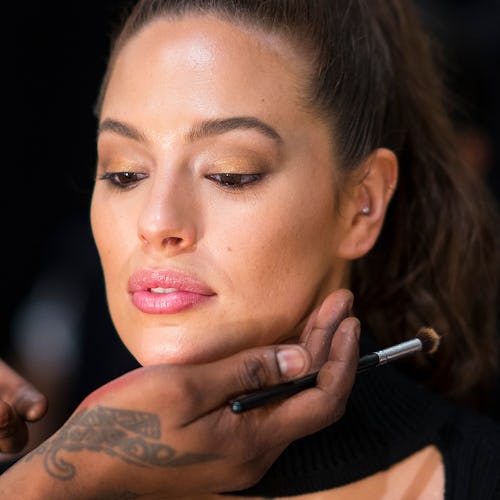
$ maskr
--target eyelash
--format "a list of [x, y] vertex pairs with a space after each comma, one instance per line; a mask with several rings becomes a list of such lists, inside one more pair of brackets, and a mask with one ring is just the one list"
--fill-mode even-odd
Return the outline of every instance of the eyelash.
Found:
[[[207, 179], [219, 185], [224, 188], [232, 190], [241, 190], [259, 181], [263, 178], [264, 174], [259, 173], [251, 174], [221, 173], [206, 175]], [[120, 172], [112, 172], [106, 173], [98, 177], [98, 180], [108, 181], [112, 186], [122, 190], [131, 189], [140, 181], [148, 176], [145, 174], [140, 174], [133, 172], [124, 171]]]
[[247, 188], [250, 185], [255, 183], [259, 181], [263, 178], [264, 174], [257, 173], [253, 174], [220, 173], [212, 174], [206, 176], [206, 178], [216, 183], [225, 188], [233, 190], [239, 190]]
[[133, 172], [125, 171], [120, 172], [112, 172], [106, 173], [98, 177], [98, 180], [103, 180], [107, 181], [114, 187], [124, 190], [129, 189], [133, 187], [141, 180], [148, 176], [145, 174], [141, 174]]

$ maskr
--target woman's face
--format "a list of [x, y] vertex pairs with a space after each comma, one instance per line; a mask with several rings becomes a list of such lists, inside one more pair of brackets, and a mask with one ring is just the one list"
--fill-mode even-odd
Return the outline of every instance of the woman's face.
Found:
[[248, 347], [293, 340], [299, 333], [308, 313], [331, 291], [342, 285], [347, 263], [336, 254], [346, 226], [334, 208], [334, 191], [338, 175], [328, 127], [305, 108], [303, 94], [307, 63], [283, 39], [246, 29], [207, 16], [155, 21], [126, 43], [115, 64], [103, 104], [99, 130], [97, 179], [92, 201], [91, 218], [94, 235], [103, 266], [108, 301], [113, 321], [125, 345], [142, 365], [163, 362], [201, 362], [216, 359]]

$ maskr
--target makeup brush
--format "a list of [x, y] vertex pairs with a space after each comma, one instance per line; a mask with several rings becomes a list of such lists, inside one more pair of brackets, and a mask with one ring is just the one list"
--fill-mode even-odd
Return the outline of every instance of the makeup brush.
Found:
[[[440, 337], [432, 327], [422, 327], [413, 339], [408, 340], [378, 351], [373, 352], [363, 356], [359, 359], [357, 372], [360, 373], [385, 364], [411, 355], [418, 352], [422, 352], [428, 354], [432, 354], [438, 349], [440, 341]], [[298, 379], [274, 386], [245, 395], [229, 403], [231, 408], [234, 413], [241, 413], [247, 410], [265, 405], [291, 396], [301, 391], [315, 386], [317, 377], [319, 370]]]

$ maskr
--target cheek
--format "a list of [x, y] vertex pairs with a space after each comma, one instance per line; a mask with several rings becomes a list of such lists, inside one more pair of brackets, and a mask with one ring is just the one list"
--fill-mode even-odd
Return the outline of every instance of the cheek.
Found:
[[325, 282], [330, 287], [339, 286], [340, 265], [334, 258], [336, 224], [333, 215], [333, 208], [325, 197], [325, 203], [317, 207], [307, 203], [305, 199], [297, 199], [292, 202], [283, 200], [267, 207], [247, 219], [241, 219], [237, 231], [227, 232], [225, 248], [231, 248], [223, 254], [227, 260], [233, 282], [243, 303], [264, 314], [278, 318], [285, 317], [297, 321], [312, 304], [315, 298], [320, 296]]
[[91, 207], [91, 223], [93, 236], [100, 259], [105, 279], [107, 284], [118, 275], [128, 254], [127, 244], [135, 241], [135, 234], [131, 234], [133, 227], [130, 221], [123, 214], [125, 210], [114, 210], [113, 206], [109, 203], [105, 203], [98, 198], [94, 198]]
[[278, 201], [272, 206], [265, 208], [253, 225], [251, 220], [241, 224], [248, 229], [244, 244], [242, 248], [242, 252], [248, 252], [247, 258], [252, 262], [258, 263], [262, 274], [269, 273], [300, 274], [303, 268], [305, 275], [311, 266], [319, 265], [332, 255], [332, 249], [335, 245], [335, 234], [336, 230], [332, 207], [326, 199], [324, 204], [315, 204], [304, 197], [296, 196], [293, 201], [287, 200]]

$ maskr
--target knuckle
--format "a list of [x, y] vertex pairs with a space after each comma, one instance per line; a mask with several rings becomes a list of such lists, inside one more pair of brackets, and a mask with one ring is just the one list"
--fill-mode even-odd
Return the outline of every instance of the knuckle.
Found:
[[253, 357], [245, 361], [239, 374], [240, 380], [243, 387], [247, 387], [253, 390], [257, 390], [261, 388], [265, 385], [266, 381], [266, 372], [262, 362], [259, 358]]
[[253, 390], [258, 390], [264, 387], [270, 383], [270, 381], [276, 378], [279, 370], [274, 352], [272, 355], [273, 362], [269, 363], [262, 357], [254, 356], [245, 360], [239, 373], [240, 381], [243, 387]]

